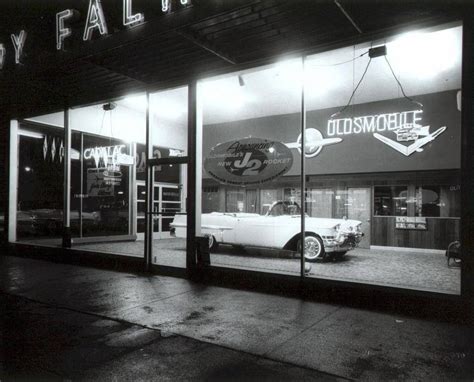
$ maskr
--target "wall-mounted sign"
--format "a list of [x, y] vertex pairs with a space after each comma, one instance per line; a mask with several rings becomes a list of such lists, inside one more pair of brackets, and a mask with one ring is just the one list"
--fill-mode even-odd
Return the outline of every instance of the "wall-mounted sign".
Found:
[[[397, 141], [377, 133], [372, 134], [374, 137], [405, 156], [409, 156], [416, 152], [422, 152], [425, 145], [431, 142], [442, 133], [446, 130], [446, 126], [441, 127], [432, 133], [429, 132], [429, 126], [409, 126], [405, 125], [394, 131], [397, 136]], [[406, 141], [415, 141], [408, 146], [398, 142], [404, 142]]]
[[287, 146], [280, 142], [266, 139], [256, 138], [244, 138], [219, 144], [211, 149], [204, 162], [204, 167], [207, 173], [215, 179], [224, 184], [237, 185], [243, 186], [260, 184], [274, 180], [286, 173], [291, 167], [293, 163], [293, 155]]
[[415, 230], [427, 230], [427, 222], [425, 217], [396, 217], [396, 229]]
[[[438, 170], [460, 169], [461, 165], [461, 115], [457, 106], [457, 90], [417, 95], [416, 100], [423, 104], [423, 110], [413, 110], [404, 98], [392, 99], [353, 105], [346, 114], [335, 119], [329, 117], [340, 109], [336, 107], [320, 110], [308, 110], [306, 114], [307, 122], [305, 141], [306, 173], [310, 175]], [[236, 123], [223, 123], [205, 126], [203, 130], [203, 153], [208, 152], [220, 142], [228, 141], [231, 131], [236, 137], [259, 136], [271, 138], [276, 141], [285, 142], [295, 155], [301, 148], [301, 116], [298, 112], [238, 121], [238, 129]], [[300, 176], [300, 160], [295, 160], [292, 169], [285, 175]]]
[[[405, 156], [409, 156], [416, 152], [422, 152], [425, 145], [431, 142], [446, 130], [446, 126], [442, 127], [430, 134], [430, 126], [424, 126], [420, 124], [423, 114], [423, 110], [415, 110], [413, 111], [408, 111], [361, 116], [352, 118], [330, 119], [327, 124], [327, 132], [328, 136], [372, 133], [373, 137]], [[385, 135], [379, 134], [382, 132], [393, 132], [395, 140]], [[406, 142], [413, 142], [407, 146]]]

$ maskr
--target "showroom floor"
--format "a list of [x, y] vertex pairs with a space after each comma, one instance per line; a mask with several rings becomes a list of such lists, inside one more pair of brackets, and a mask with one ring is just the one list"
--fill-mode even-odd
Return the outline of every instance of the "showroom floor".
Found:
[[[310, 277], [325, 278], [430, 291], [453, 294], [460, 294], [460, 266], [447, 267], [445, 255], [438, 253], [412, 252], [404, 252], [395, 250], [365, 249], [357, 248], [347, 254], [343, 261], [318, 263], [311, 264]], [[280, 273], [298, 275], [300, 267], [299, 257], [294, 259], [291, 252], [256, 249], [239, 249], [225, 246], [221, 246], [216, 253], [211, 255], [211, 265], [218, 266], [256, 270], [266, 272]], [[181, 239], [154, 240], [153, 259], [155, 264], [178, 267], [185, 267], [185, 241]], [[119, 253], [136, 256], [143, 256], [144, 242], [135, 242], [103, 243], [77, 245], [77, 249], [114, 253]]]

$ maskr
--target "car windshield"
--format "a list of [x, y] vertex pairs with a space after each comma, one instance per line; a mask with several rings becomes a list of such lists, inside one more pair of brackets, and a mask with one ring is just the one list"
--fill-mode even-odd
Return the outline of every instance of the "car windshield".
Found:
[[274, 216], [295, 215], [300, 215], [301, 213], [300, 207], [297, 203], [288, 201], [280, 201], [275, 203], [274, 203], [266, 215], [269, 216]]

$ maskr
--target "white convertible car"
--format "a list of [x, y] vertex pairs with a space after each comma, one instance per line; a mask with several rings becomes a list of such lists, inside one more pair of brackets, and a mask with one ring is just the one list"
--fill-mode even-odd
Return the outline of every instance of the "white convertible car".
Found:
[[[224, 213], [214, 212], [202, 215], [201, 222], [201, 233], [209, 237], [209, 244], [211, 251], [215, 250], [219, 244], [226, 244], [236, 246], [264, 247], [299, 251], [301, 244], [301, 222], [299, 205], [292, 202], [280, 201], [272, 204], [266, 215], [262, 215], [251, 213]], [[327, 258], [342, 258], [346, 252], [357, 246], [363, 235], [360, 229], [361, 222], [356, 220], [305, 217], [305, 258], [309, 261], [323, 260]], [[171, 225], [171, 236], [186, 238], [186, 215], [176, 215]]]

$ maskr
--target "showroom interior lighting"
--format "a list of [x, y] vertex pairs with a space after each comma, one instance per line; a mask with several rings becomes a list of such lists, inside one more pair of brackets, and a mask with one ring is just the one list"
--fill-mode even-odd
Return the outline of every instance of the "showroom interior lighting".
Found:
[[227, 77], [225, 78], [203, 82], [201, 85], [202, 92], [204, 100], [204, 104], [208, 106], [218, 105], [219, 108], [225, 108], [230, 110], [237, 109], [242, 107], [251, 100], [251, 96], [249, 93], [248, 87], [240, 85], [240, 81], [235, 81], [235, 77]]
[[460, 56], [459, 48], [459, 44], [453, 44], [459, 34], [458, 28], [453, 28], [432, 32], [412, 32], [404, 34], [395, 40], [387, 44], [390, 62], [397, 71], [401, 73], [410, 73], [418, 77], [425, 78], [432, 78], [455, 66], [456, 62], [455, 58]]
[[[187, 112], [186, 100], [181, 101], [180, 99], [176, 99], [168, 94], [165, 96], [161, 96], [160, 93], [155, 93], [150, 98], [150, 112], [159, 119], [173, 120], [179, 118]], [[120, 102], [120, 104], [130, 109], [145, 113], [146, 111], [146, 95], [141, 94], [139, 95], [132, 95], [125, 98]]]
[[301, 86], [304, 78], [303, 72], [302, 59], [291, 59], [289, 60], [285, 60], [278, 63], [275, 68], [275, 75], [276, 79], [281, 87], [290, 89], [296, 86]]

